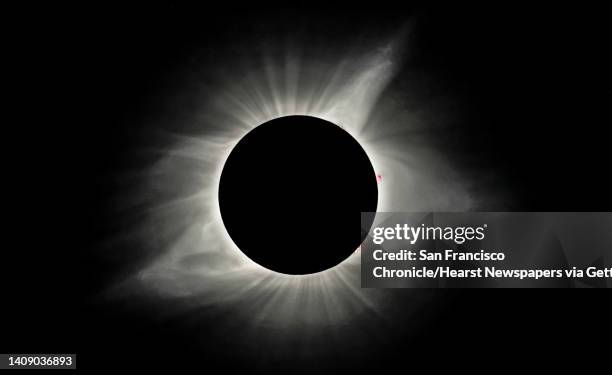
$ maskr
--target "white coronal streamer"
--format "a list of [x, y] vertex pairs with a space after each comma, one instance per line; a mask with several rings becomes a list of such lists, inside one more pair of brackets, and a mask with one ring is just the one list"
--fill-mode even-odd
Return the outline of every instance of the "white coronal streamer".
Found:
[[[213, 102], [205, 102], [191, 120], [203, 124], [201, 134], [194, 136], [167, 135], [173, 144], [151, 169], [144, 190], [163, 196], [148, 210], [148, 219], [142, 226], [143, 235], [151, 248], [158, 249], [156, 258], [129, 281], [118, 288], [125, 293], [133, 293], [134, 284], [162, 298], [187, 300], [191, 306], [248, 306], [250, 325], [298, 328], [341, 324], [366, 313], [378, 314], [384, 298], [384, 292], [360, 288], [360, 261], [358, 252], [336, 267], [316, 274], [297, 276], [279, 274], [266, 269], [249, 260], [229, 238], [221, 220], [217, 198], [219, 177], [225, 160], [238, 140], [254, 127], [276, 117], [296, 114], [316, 116], [340, 125], [359, 141], [369, 156], [376, 172], [383, 176], [379, 187], [379, 211], [465, 210], [470, 208], [471, 201], [459, 180], [436, 154], [421, 145], [413, 150], [401, 147], [394, 140], [398, 130], [406, 134], [411, 132], [410, 114], [400, 113], [381, 122], [372, 113], [398, 67], [396, 46], [392, 43], [365, 55], [344, 57], [332, 62], [305, 59], [298, 53], [281, 56], [269, 55], [258, 64], [252, 63], [247, 70], [238, 73]], [[282, 178], [282, 171], [263, 171], [263, 178]], [[270, 222], [270, 232], [261, 235], [274, 237], [274, 223]], [[311, 238], [312, 245], [317, 247], [317, 238]], [[397, 129], [390, 135], [384, 135], [390, 129]]]

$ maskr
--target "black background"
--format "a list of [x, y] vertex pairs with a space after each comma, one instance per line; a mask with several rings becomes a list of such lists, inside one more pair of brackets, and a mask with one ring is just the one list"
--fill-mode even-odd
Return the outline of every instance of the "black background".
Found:
[[[9, 31], [12, 67], [5, 72], [15, 86], [10, 95], [16, 115], [7, 120], [4, 143], [9, 205], [7, 241], [4, 247], [1, 352], [76, 352], [81, 370], [103, 367], [159, 368], [164, 367], [240, 369], [283, 372], [292, 366], [292, 358], [259, 369], [237, 359], [229, 345], [202, 347], [191, 340], [190, 332], [157, 322], [141, 313], [128, 314], [116, 306], [91, 306], [86, 302], [137, 261], [128, 258], [125, 264], [108, 263], [93, 256], [88, 249], [108, 236], [114, 227], [106, 206], [111, 198], [120, 192], [110, 176], [130, 162], [125, 156], [135, 143], [134, 133], [146, 132], [146, 118], [170, 84], [167, 77], [191, 57], [193, 50], [207, 45], [208, 57], [202, 64], [222, 64], [223, 46], [246, 35], [264, 35], [298, 27], [331, 42], [348, 38], [357, 30], [381, 35], [397, 28], [408, 19], [418, 19], [411, 66], [437, 78], [433, 90], [452, 92], [467, 114], [461, 122], [453, 124], [437, 142], [460, 162], [494, 169], [515, 199], [499, 208], [519, 211], [610, 211], [609, 154], [609, 61], [604, 53], [610, 41], [602, 9], [579, 9], [548, 6], [485, 7], [481, 6], [442, 8], [376, 3], [334, 5], [325, 3], [234, 5], [219, 9], [211, 5], [76, 6], [59, 8], [33, 8], [16, 11]], [[441, 362], [460, 367], [479, 368], [488, 359], [498, 368], [531, 368], [531, 362], [560, 366], [574, 364], [606, 366], [604, 354], [610, 336], [609, 295], [598, 290], [435, 290], [442, 301], [435, 320], [429, 321], [416, 333], [406, 336], [387, 326], [387, 344], [322, 360], [324, 369], [362, 370], [393, 366], [439, 366]], [[477, 158], [461, 159], [465, 149], [477, 150]], [[406, 303], [398, 292], [398, 309]]]

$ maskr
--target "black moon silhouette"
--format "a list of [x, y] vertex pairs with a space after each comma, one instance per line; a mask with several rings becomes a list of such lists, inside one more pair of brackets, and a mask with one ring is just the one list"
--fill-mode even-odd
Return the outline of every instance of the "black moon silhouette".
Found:
[[247, 133], [234, 147], [224, 165], [219, 184], [219, 207], [226, 230], [239, 249], [252, 260], [265, 268], [284, 274], [307, 274], [319, 272], [338, 265], [353, 253], [364, 240], [371, 223], [361, 224], [361, 212], [376, 212], [378, 192], [374, 169], [364, 149], [349, 133], [333, 123], [312, 116], [284, 116], [264, 123]]

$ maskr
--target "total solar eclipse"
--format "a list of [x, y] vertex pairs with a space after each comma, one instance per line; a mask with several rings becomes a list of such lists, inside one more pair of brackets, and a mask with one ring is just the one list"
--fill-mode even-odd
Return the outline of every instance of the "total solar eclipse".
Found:
[[306, 274], [319, 272], [338, 265], [353, 253], [363, 241], [371, 224], [361, 226], [361, 212], [376, 212], [378, 198], [377, 183], [373, 167], [365, 151], [353, 137], [339, 126], [319, 118], [308, 116], [286, 116], [271, 120], [258, 126], [245, 135], [232, 150], [223, 167], [219, 184], [219, 204], [222, 220], [229, 235], [240, 250], [253, 261], [266, 268], [283, 274]]

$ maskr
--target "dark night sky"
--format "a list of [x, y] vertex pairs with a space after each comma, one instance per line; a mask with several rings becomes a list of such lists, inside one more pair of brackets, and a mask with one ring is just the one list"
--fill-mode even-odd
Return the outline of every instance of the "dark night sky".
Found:
[[[133, 135], [146, 133], [145, 121], [173, 85], [173, 78], [192, 67], [223, 64], [224, 59], [243, 58], [239, 46], [253, 40], [287, 33], [298, 40], [313, 38], [337, 45], [358, 34], [365, 37], [391, 34], [408, 20], [415, 25], [409, 64], [394, 85], [403, 86], [402, 77], [422, 71], [432, 92], [451, 93], [464, 116], [449, 125], [435, 142], [458, 166], [473, 165], [497, 171], [504, 187], [515, 196], [506, 209], [520, 211], [610, 211], [609, 152], [609, 62], [604, 53], [610, 39], [601, 11], [539, 7], [479, 7], [439, 9], [377, 3], [338, 5], [307, 3], [298, 6], [228, 7], [163, 5], [135, 7], [82, 7], [26, 11], [13, 39], [20, 61], [16, 96], [27, 98], [8, 140], [10, 163], [17, 212], [10, 218], [12, 245], [6, 249], [8, 266], [3, 321], [0, 352], [78, 352], [80, 367], [99, 366], [100, 355], [130, 367], [212, 366], [216, 363], [239, 369], [250, 365], [232, 360], [231, 345], [210, 346], [203, 361], [189, 333], [170, 324], [163, 326], [140, 312], [125, 315], [120, 308], [83, 305], [116, 276], [115, 264], [104, 263], [91, 254], [89, 248], [106, 237], [115, 225], [107, 208], [113, 197], [121, 192], [111, 176], [130, 163], [129, 152], [139, 140]], [[592, 340], [610, 329], [606, 298], [596, 291], [520, 290], [434, 291], [441, 303], [436, 319], [408, 337], [388, 328], [388, 344], [364, 353], [352, 353], [330, 367], [346, 370], [405, 363], [397, 358], [412, 353], [406, 363], [436, 364], [441, 352], [449, 356], [449, 363], [468, 361], [460, 355], [477, 352], [502, 357], [497, 366], [530, 360], [556, 362], [577, 360], [570, 353], [584, 352], [597, 359], [604, 349]], [[281, 373], [290, 361], [270, 365]], [[542, 348], [551, 349], [554, 356], [543, 355]], [[133, 361], [123, 351], [134, 350]], [[502, 338], [490, 336], [492, 327]], [[398, 309], [407, 302], [398, 297]], [[104, 367], [120, 366], [108, 361]]]

